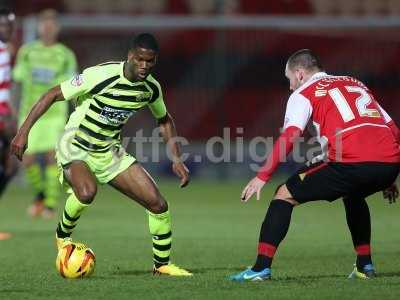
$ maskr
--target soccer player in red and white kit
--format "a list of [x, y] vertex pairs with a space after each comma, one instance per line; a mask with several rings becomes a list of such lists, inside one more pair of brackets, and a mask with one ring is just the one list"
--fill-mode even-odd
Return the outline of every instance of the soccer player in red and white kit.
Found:
[[246, 202], [256, 193], [258, 201], [262, 187], [268, 182], [280, 161], [281, 154], [287, 155], [291, 152], [295, 139], [303, 134], [307, 124], [311, 120], [317, 132], [323, 153], [319, 160], [315, 159], [297, 172], [278, 188], [271, 202], [262, 225], [259, 239], [257, 260], [253, 267], [230, 277], [233, 281], [262, 280], [271, 279], [271, 264], [277, 248], [286, 235], [289, 227], [293, 207], [303, 203], [320, 200], [334, 201], [342, 196], [344, 202], [347, 221], [357, 256], [355, 268], [349, 277], [370, 278], [376, 276], [372, 262], [370, 245], [371, 235], [370, 213], [365, 198], [379, 191], [384, 191], [384, 197], [392, 202], [398, 197], [398, 190], [394, 183], [400, 170], [399, 130], [386, 112], [381, 108], [371, 92], [364, 84], [354, 78], [346, 76], [332, 76], [325, 73], [317, 57], [308, 48], [296, 52], [287, 61], [285, 74], [290, 82], [290, 88], [293, 92], [288, 101], [285, 116], [284, 129], [266, 163], [244, 189], [241, 196], [242, 201]]
[[[10, 103], [11, 75], [11, 61], [7, 43], [10, 39], [12, 34], [15, 16], [9, 9], [0, 9], [0, 197], [11, 177], [15, 174], [16, 168], [15, 162], [9, 152], [9, 146], [11, 138], [15, 135], [16, 125], [16, 119], [12, 110]], [[0, 231], [0, 240], [8, 239], [11, 235]]]

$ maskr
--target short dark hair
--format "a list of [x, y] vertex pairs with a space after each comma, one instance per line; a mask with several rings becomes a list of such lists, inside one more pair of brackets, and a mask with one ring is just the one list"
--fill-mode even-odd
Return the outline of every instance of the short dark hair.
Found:
[[137, 48], [141, 48], [148, 49], [152, 50], [157, 53], [159, 52], [159, 47], [158, 43], [156, 39], [152, 34], [148, 33], [141, 33], [133, 38], [129, 48], [129, 50], [133, 50]]
[[322, 70], [323, 68], [318, 57], [310, 50], [308, 49], [302, 49], [295, 52], [295, 53], [290, 56], [287, 62], [288, 68], [292, 70], [297, 67], [301, 67], [305, 69], [306, 70]]

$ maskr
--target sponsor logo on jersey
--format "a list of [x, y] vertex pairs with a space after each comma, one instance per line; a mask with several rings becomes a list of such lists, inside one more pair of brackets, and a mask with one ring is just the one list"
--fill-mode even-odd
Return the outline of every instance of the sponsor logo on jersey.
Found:
[[33, 68], [31, 74], [33, 83], [44, 84], [50, 84], [54, 81], [56, 77], [56, 73], [54, 70], [43, 68]]
[[128, 118], [134, 114], [134, 111], [132, 111], [120, 110], [108, 107], [104, 107], [100, 113], [100, 117], [105, 120], [110, 124], [118, 125], [121, 124], [125, 123], [125, 122]]
[[77, 87], [81, 85], [82, 85], [83, 81], [83, 77], [82, 74], [78, 74], [80, 75], [76, 75], [71, 81], [71, 85]]
[[149, 92], [144, 92], [140, 94], [136, 96], [136, 97], [135, 101], [137, 102], [141, 102], [148, 101], [151, 96], [151, 93]]

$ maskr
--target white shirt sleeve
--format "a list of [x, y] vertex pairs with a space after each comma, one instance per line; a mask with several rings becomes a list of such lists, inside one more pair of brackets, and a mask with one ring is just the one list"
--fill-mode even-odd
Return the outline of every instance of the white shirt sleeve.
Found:
[[291, 126], [299, 127], [303, 132], [312, 114], [312, 107], [310, 101], [302, 95], [295, 92], [289, 98], [286, 109], [284, 125], [284, 130]]
[[385, 123], [390, 123], [388, 122], [392, 121], [392, 119], [384, 109], [377, 103], [377, 105], [384, 119]]

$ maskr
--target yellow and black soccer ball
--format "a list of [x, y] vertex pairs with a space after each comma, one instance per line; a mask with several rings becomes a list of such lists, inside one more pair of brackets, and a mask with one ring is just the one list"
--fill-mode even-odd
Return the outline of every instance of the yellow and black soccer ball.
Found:
[[83, 243], [67, 242], [60, 248], [57, 257], [56, 262], [56, 266], [59, 273], [62, 277], [67, 278], [82, 278], [87, 277], [93, 274], [95, 267], [95, 256], [94, 252]]

